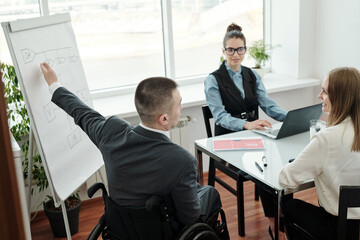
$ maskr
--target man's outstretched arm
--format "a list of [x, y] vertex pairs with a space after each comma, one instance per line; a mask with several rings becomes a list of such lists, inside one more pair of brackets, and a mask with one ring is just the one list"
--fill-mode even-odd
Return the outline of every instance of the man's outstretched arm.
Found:
[[51, 85], [58, 85], [54, 89], [53, 95], [51, 100], [68, 114], [74, 118], [75, 123], [81, 127], [81, 128], [97, 146], [101, 143], [102, 129], [107, 120], [103, 116], [94, 110], [89, 107], [84, 103], [76, 96], [65, 88], [60, 85], [57, 78], [56, 74], [52, 68], [46, 63], [41, 63], [40, 66], [41, 70], [43, 73], [45, 80], [51, 89]]

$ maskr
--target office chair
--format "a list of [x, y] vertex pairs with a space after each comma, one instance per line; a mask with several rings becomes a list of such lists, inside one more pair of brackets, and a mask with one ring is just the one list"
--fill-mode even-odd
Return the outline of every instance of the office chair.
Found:
[[[339, 205], [338, 212], [337, 235], [337, 240], [343, 240], [350, 239], [350, 235], [347, 236], [347, 232], [348, 228], [347, 229], [348, 221], [347, 216], [348, 208], [356, 208], [360, 207], [360, 186], [340, 186]], [[291, 223], [289, 226], [292, 230], [296, 239], [313, 240], [317, 240], [314, 236], [301, 227], [295, 223]], [[360, 219], [358, 220], [352, 220], [354, 225], [353, 226], [351, 234], [351, 239], [359, 239], [359, 227]]]
[[[150, 240], [154, 239], [161, 240], [171, 240], [175, 239], [182, 240], [210, 240], [229, 239], [229, 234], [227, 228], [225, 215], [222, 209], [216, 212], [209, 218], [209, 222], [204, 223], [200, 222], [184, 227], [179, 234], [175, 234], [171, 226], [168, 210], [164, 202], [159, 197], [153, 196], [147, 200], [145, 208], [133, 208], [118, 206], [108, 195], [105, 186], [101, 183], [96, 183], [88, 189], [88, 195], [90, 199], [97, 190], [101, 189], [105, 207], [105, 213], [101, 218], [90, 234], [87, 240], [96, 240], [101, 234], [103, 239], [124, 240]], [[217, 220], [218, 214], [220, 214], [221, 220]], [[212, 218], [213, 216], [217, 219]]]
[[[360, 207], [360, 186], [340, 186], [339, 208], [338, 213], [338, 240], [344, 240], [346, 239], [347, 227], [347, 216], [348, 208]], [[356, 228], [354, 230], [354, 234], [356, 235], [356, 239], [359, 239], [359, 226], [360, 220], [356, 220], [357, 224]]]
[[[243, 182], [248, 180], [239, 174], [238, 170], [234, 169], [229, 166], [226, 166], [225, 162], [216, 161], [210, 157], [209, 162], [208, 185], [214, 186], [215, 182], [217, 182], [237, 197], [238, 221], [238, 232], [240, 236], [245, 236], [244, 217], [244, 205], [243, 186]], [[208, 139], [209, 138], [213, 137], [210, 124], [210, 120], [213, 116], [208, 106], [202, 106], [202, 110], [206, 129]], [[216, 168], [222, 172], [230, 177], [235, 180], [237, 184], [237, 188], [236, 190], [218, 177], [216, 175]], [[257, 187], [255, 184], [255, 200], [258, 200], [259, 198]]]

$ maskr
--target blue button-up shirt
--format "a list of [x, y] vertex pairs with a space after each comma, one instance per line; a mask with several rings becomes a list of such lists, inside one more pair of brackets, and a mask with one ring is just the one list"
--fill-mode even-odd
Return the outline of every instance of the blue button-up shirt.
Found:
[[[218, 84], [215, 77], [210, 74], [205, 80], [205, 90], [206, 100], [212, 113], [215, 120], [215, 124], [219, 125], [227, 129], [234, 131], [238, 131], [243, 130], [243, 127], [246, 121], [238, 118], [233, 117], [225, 110], [219, 90]], [[258, 104], [263, 111], [268, 115], [273, 118], [279, 121], [283, 121], [285, 119], [287, 112], [278, 106], [273, 100], [269, 98], [261, 78], [256, 71], [253, 71], [256, 77], [257, 92]], [[239, 71], [235, 72], [225, 63], [226, 68], [231, 78], [234, 82], [236, 87], [238, 88], [243, 99], [245, 99], [245, 92], [243, 86], [243, 81], [241, 73], [243, 67], [240, 67]]]

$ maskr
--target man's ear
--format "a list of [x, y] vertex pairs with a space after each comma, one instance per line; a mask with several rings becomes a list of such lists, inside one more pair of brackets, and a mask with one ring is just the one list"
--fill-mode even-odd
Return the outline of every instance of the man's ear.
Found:
[[169, 122], [168, 116], [165, 112], [164, 114], [162, 114], [158, 117], [158, 121], [161, 126], [167, 126]]

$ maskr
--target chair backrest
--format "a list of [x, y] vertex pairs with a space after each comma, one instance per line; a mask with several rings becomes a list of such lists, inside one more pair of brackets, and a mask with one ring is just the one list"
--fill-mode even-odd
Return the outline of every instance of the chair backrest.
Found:
[[[360, 207], [360, 186], [340, 186], [339, 208], [338, 213], [338, 238], [339, 240], [346, 239], [347, 225], [347, 216], [348, 208]], [[359, 232], [359, 227], [357, 224], [356, 229], [356, 234], [358, 240]]]
[[164, 219], [167, 215], [161, 216], [160, 213], [160, 205], [154, 207], [150, 210], [143, 208], [134, 208], [124, 207], [120, 206], [113, 201], [109, 196], [105, 200], [105, 214], [108, 230], [113, 239], [145, 240], [152, 239], [157, 239], [162, 240], [173, 239], [173, 233], [170, 224], [169, 219]]
[[106, 233], [111, 239], [118, 240], [147, 240], [151, 239], [166, 240], [173, 239], [175, 234], [172, 230], [166, 206], [160, 198], [153, 196], [146, 202], [146, 206], [142, 208], [133, 208], [120, 206], [111, 199], [108, 195], [105, 187], [103, 183], [96, 183], [88, 189], [88, 195], [90, 199], [93, 196], [97, 190], [101, 189], [105, 207], [105, 213], [88, 238], [92, 240], [97, 238], [103, 231], [106, 225]]
[[207, 135], [208, 139], [209, 138], [213, 137], [210, 124], [210, 119], [214, 118], [213, 117], [213, 116], [208, 106], [207, 105], [203, 105], [205, 106], [202, 106], [202, 110], [205, 124]]

